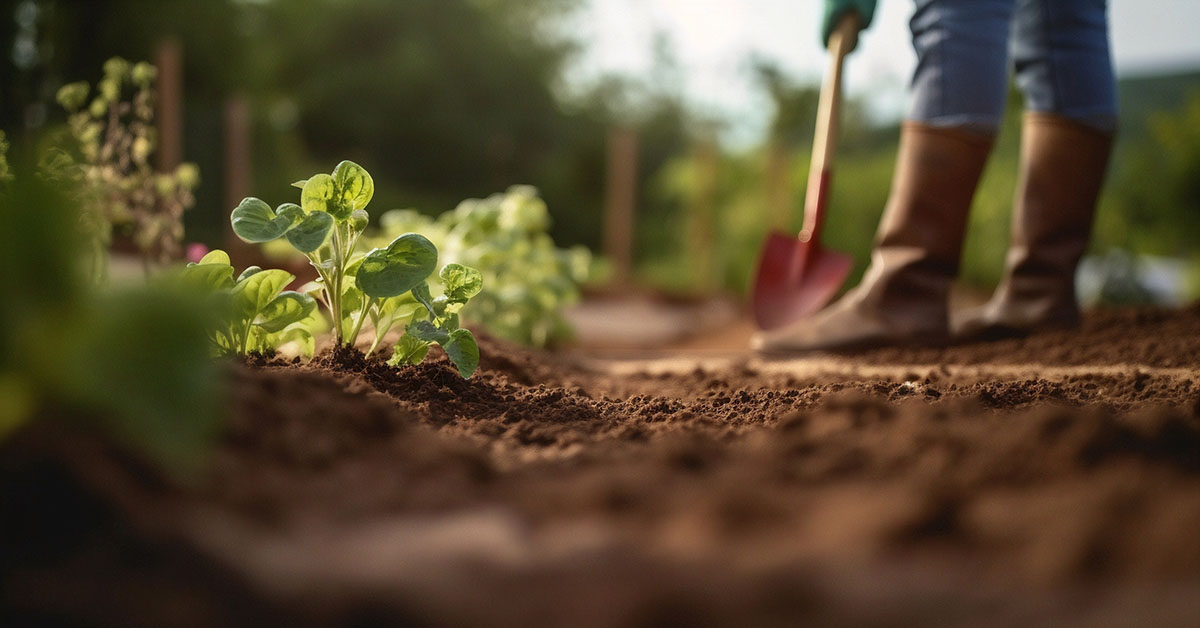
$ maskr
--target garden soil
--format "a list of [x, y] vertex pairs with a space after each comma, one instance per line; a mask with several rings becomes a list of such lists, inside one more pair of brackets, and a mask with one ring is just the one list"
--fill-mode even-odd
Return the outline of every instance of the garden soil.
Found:
[[9, 439], [0, 454], [0, 596], [0, 625], [129, 626], [930, 626], [1195, 626], [1200, 610], [1200, 308], [1180, 311], [1134, 310], [1090, 314], [1082, 329], [989, 343], [765, 360], [745, 354], [609, 355], [535, 352], [484, 339], [480, 372], [464, 381], [442, 357], [399, 371], [356, 351], [327, 352], [309, 364], [266, 358], [228, 365], [228, 419], [207, 463], [189, 472], [164, 473], [67, 421], [41, 421]]

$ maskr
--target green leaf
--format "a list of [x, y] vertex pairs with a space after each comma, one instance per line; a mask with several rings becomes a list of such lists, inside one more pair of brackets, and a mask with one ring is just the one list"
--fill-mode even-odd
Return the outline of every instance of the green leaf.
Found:
[[469, 378], [479, 366], [480, 355], [478, 346], [471, 332], [465, 329], [457, 329], [449, 333], [449, 341], [442, 344], [444, 350], [451, 361], [457, 366], [462, 377]]
[[406, 335], [411, 335], [420, 340], [442, 344], [447, 343], [450, 339], [449, 334], [435, 326], [432, 322], [423, 320], [415, 322], [406, 326]]
[[420, 364], [426, 356], [429, 349], [430, 343], [418, 339], [408, 334], [406, 334], [399, 339], [394, 349], [393, 356], [387, 361], [390, 366], [413, 365]]
[[284, 291], [268, 303], [261, 311], [259, 317], [261, 321], [256, 324], [268, 332], [273, 333], [278, 332], [290, 325], [301, 321], [308, 317], [316, 307], [315, 299], [308, 295], [292, 291]]
[[411, 289], [411, 293], [416, 301], [422, 304], [426, 309], [431, 317], [436, 317], [432, 298], [428, 284], [426, 282], [422, 282]]
[[425, 307], [414, 298], [412, 291], [399, 296], [381, 300], [378, 307], [378, 311], [381, 318], [389, 317], [399, 319], [410, 319], [414, 313], [425, 311]]
[[220, 249], [214, 249], [205, 254], [196, 264], [198, 265], [213, 264], [231, 265], [231, 261], [230, 258], [226, 252]]
[[393, 297], [407, 292], [423, 282], [435, 270], [438, 253], [436, 247], [426, 238], [420, 234], [408, 233], [397, 237], [386, 249], [374, 249], [367, 254], [356, 274], [358, 286], [368, 295], [379, 298]]
[[483, 281], [482, 274], [477, 269], [454, 263], [445, 265], [439, 274], [444, 286], [444, 293], [449, 300], [461, 303], [465, 303], [471, 298], [477, 295], [482, 289]]
[[264, 270], [259, 266], [253, 265], [244, 269], [241, 274], [237, 278], [236, 282], [240, 282], [249, 277]]
[[335, 221], [331, 215], [323, 212], [314, 212], [305, 216], [301, 221], [287, 232], [286, 237], [293, 247], [302, 253], [309, 253], [317, 249], [325, 242], [332, 230]]
[[199, 290], [213, 292], [229, 287], [234, 283], [232, 275], [234, 268], [226, 264], [210, 263], [206, 264], [191, 264], [184, 269], [182, 278], [185, 283]]
[[272, 342], [276, 348], [290, 342], [296, 342], [300, 348], [300, 355], [307, 360], [311, 360], [315, 352], [315, 340], [313, 334], [306, 328], [302, 326], [293, 326], [285, 330], [276, 336], [272, 338]]
[[364, 230], [369, 222], [369, 214], [364, 210], [359, 209], [352, 212], [350, 216], [350, 223], [353, 230], [357, 232]]
[[231, 215], [231, 224], [236, 235], [243, 240], [252, 243], [258, 243], [271, 241], [283, 236], [300, 217], [291, 211], [285, 211], [289, 204], [279, 206], [282, 213], [274, 212], [264, 201], [251, 197], [243, 200], [233, 211]]
[[322, 212], [332, 214], [336, 218], [340, 217], [336, 214], [337, 209], [331, 201], [334, 197], [334, 182], [332, 176], [325, 174], [317, 174], [307, 180], [302, 188], [301, 199], [302, 207], [305, 213]]
[[349, 161], [342, 161], [335, 168], [332, 176], [337, 194], [337, 203], [346, 209], [348, 216], [350, 212], [364, 209], [372, 199], [374, 191], [373, 180], [369, 173], [356, 163]]
[[343, 289], [341, 301], [341, 311], [340, 315], [343, 320], [353, 320], [357, 314], [361, 311], [367, 297], [363, 293], [358, 287], [351, 285]]
[[291, 186], [303, 190], [304, 187], [307, 182], [307, 179], [303, 180], [300, 180], [292, 183]]
[[294, 279], [293, 275], [285, 271], [277, 269], [270, 269], [257, 272], [239, 281], [233, 288], [234, 303], [237, 311], [246, 318], [256, 317], [282, 291], [284, 287]]

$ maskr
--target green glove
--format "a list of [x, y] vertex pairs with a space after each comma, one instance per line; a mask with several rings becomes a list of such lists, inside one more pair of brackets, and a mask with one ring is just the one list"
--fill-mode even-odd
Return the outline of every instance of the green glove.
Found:
[[858, 13], [860, 20], [860, 30], [868, 27], [872, 21], [876, 6], [876, 0], [825, 0], [821, 34], [823, 45], [827, 46], [831, 35], [840, 20], [846, 13], [853, 11]]

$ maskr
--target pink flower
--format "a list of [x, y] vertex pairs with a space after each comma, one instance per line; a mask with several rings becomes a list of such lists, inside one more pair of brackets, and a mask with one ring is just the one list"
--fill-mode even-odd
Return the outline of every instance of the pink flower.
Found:
[[186, 257], [189, 262], [198, 263], [210, 250], [205, 244], [197, 242], [187, 244], [186, 249]]

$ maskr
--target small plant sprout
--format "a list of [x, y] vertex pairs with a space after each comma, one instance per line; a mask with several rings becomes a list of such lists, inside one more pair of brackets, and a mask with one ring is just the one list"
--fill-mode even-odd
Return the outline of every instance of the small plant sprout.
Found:
[[427, 238], [413, 232], [396, 237], [387, 247], [373, 250], [360, 260], [352, 260], [352, 253], [369, 220], [366, 208], [374, 193], [373, 179], [365, 169], [351, 161], [343, 161], [329, 174], [318, 174], [292, 185], [301, 189], [301, 204], [285, 203], [273, 210], [258, 198], [247, 198], [233, 210], [231, 218], [234, 232], [246, 242], [261, 243], [283, 238], [307, 257], [320, 278], [304, 290], [325, 305], [333, 322], [335, 345], [352, 345], [369, 310], [385, 299], [403, 295], [430, 275], [437, 266], [437, 249]]
[[[443, 286], [443, 294], [433, 299], [428, 283], [423, 282], [411, 290], [411, 295], [418, 307], [411, 313], [405, 327], [405, 333], [398, 342], [389, 363], [395, 366], [419, 364], [427, 354], [430, 346], [439, 344], [463, 377], [470, 377], [479, 364], [479, 350], [473, 334], [468, 330], [460, 327], [459, 313], [469, 300], [481, 291], [483, 284], [482, 274], [476, 269], [456, 264], [448, 264], [441, 270], [439, 277]], [[407, 303], [399, 303], [394, 310], [407, 312]]]
[[249, 353], [269, 353], [290, 342], [297, 342], [305, 358], [312, 358], [315, 344], [312, 330], [320, 324], [316, 301], [309, 295], [283, 289], [296, 278], [286, 271], [274, 269], [265, 270], [255, 266], [248, 267], [235, 279], [229, 257], [223, 250], [212, 250], [197, 263], [188, 264], [183, 273], [182, 280], [193, 288], [209, 294], [222, 315], [208, 334], [218, 353], [226, 355], [245, 355]]

